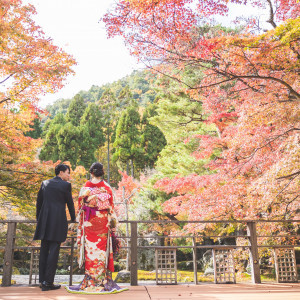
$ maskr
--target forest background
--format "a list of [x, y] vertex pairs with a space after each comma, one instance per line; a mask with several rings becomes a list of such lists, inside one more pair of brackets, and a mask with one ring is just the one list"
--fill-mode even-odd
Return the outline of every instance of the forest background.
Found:
[[[298, 0], [230, 1], [196, 1], [170, 0], [150, 1], [120, 0], [103, 18], [109, 37], [121, 35], [132, 54], [146, 65], [146, 69], [104, 86], [92, 86], [89, 91], [80, 91], [74, 98], [60, 100], [42, 110], [38, 108], [39, 95], [59, 89], [75, 64], [74, 58], [55, 46], [32, 20], [34, 8], [17, 1], [1, 1], [2, 28], [1, 39], [1, 69], [2, 85], [0, 105], [0, 147], [1, 152], [0, 175], [0, 201], [13, 206], [17, 214], [33, 219], [36, 195], [41, 181], [52, 176], [55, 165], [65, 160], [71, 165], [74, 197], [87, 177], [90, 164], [96, 160], [103, 163], [106, 171], [105, 178], [114, 188], [117, 202], [129, 201], [132, 213], [130, 219], [214, 220], [223, 219], [290, 219], [299, 217], [300, 139], [299, 88], [300, 53], [299, 48], [300, 24], [300, 5]], [[268, 20], [238, 17], [235, 28], [226, 28], [215, 21], [215, 16], [228, 14], [229, 3], [265, 8], [268, 12]], [[169, 230], [200, 231], [204, 227], [192, 225], [181, 228], [174, 227]], [[275, 229], [297, 233], [298, 227], [288, 228], [283, 226]], [[125, 217], [122, 204], [118, 209], [120, 217]], [[272, 29], [265, 29], [263, 21], [271, 25]], [[3, 210], [0, 218], [6, 218], [7, 212]]]

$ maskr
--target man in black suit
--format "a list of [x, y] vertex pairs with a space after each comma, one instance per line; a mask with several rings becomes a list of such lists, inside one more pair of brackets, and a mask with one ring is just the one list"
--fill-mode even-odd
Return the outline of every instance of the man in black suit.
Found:
[[41, 240], [40, 256], [39, 261], [39, 280], [42, 291], [52, 290], [60, 288], [60, 285], [53, 284], [56, 271], [60, 247], [61, 243], [65, 241], [67, 236], [68, 226], [66, 214], [66, 203], [72, 220], [75, 221], [75, 212], [71, 189], [71, 183], [68, 182], [70, 175], [70, 167], [64, 164], [60, 164], [56, 166], [55, 171], [56, 176], [52, 179], [43, 181], [37, 197], [36, 210], [36, 215], [37, 223], [34, 240]]

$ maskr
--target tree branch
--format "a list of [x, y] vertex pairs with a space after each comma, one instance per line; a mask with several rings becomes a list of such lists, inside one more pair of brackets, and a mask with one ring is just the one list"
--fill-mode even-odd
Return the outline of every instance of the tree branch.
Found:
[[269, 16], [269, 20], [265, 21], [271, 24], [275, 29], [277, 26], [274, 20], [274, 14], [273, 5], [271, 1], [272, 0], [267, 0], [267, 3], [268, 1], [270, 12], [269, 10], [270, 15]]
[[27, 172], [19, 171], [8, 169], [6, 169], [0, 168], [0, 171], [9, 172], [24, 174], [31, 175], [41, 175], [45, 176], [48, 175], [43, 173], [37, 172]]
[[296, 172], [285, 176], [282, 176], [275, 179], [279, 180], [286, 179], [293, 177], [295, 177], [293, 179], [298, 176], [300, 175], [300, 170]]

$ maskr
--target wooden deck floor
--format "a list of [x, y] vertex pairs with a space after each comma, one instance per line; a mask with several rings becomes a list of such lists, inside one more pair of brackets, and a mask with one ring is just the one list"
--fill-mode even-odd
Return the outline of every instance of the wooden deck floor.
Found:
[[300, 283], [290, 284], [264, 283], [262, 284], [212, 284], [189, 285], [161, 286], [148, 285], [142, 286], [130, 286], [128, 291], [125, 291], [119, 294], [107, 295], [81, 295], [68, 293], [63, 287], [59, 290], [43, 292], [38, 287], [15, 285], [8, 287], [0, 287], [0, 300], [44, 300], [48, 299], [55, 300], [87, 300], [98, 299], [109, 300], [163, 300], [178, 299], [185, 300], [189, 299], [214, 300], [300, 300]]

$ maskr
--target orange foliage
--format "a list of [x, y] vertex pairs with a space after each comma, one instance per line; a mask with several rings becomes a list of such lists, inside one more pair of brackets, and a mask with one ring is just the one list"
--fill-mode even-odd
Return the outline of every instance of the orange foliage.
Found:
[[[170, 199], [164, 205], [165, 210], [179, 218], [200, 219], [219, 219], [296, 218], [299, 213], [300, 143], [299, 133], [300, 129], [300, 94], [299, 79], [300, 57], [299, 53], [300, 21], [300, 3], [296, 0], [279, 0], [275, 9], [272, 1], [202, 0], [188, 1], [140, 1], [119, 1], [113, 11], [106, 14], [104, 19], [109, 37], [121, 35], [130, 47], [132, 54], [145, 61], [152, 69], [174, 78], [193, 99], [201, 99], [205, 111], [208, 116], [206, 122], [216, 125], [216, 133], [205, 136], [199, 136], [199, 148], [194, 154], [196, 158], [214, 158], [206, 167], [215, 173], [203, 176], [194, 174], [184, 177], [178, 176], [173, 179], [165, 178], [156, 183], [156, 187], [169, 193], [177, 192], [178, 196]], [[253, 20], [248, 23], [248, 27], [241, 33], [229, 32], [214, 28], [206, 30], [199, 25], [214, 15], [227, 15], [229, 2], [268, 8], [270, 16], [269, 22], [274, 28], [263, 34], [255, 30], [260, 25]], [[195, 85], [185, 82], [183, 74], [186, 69], [201, 73]], [[159, 67], [156, 61], [161, 61]]]
[[24, 137], [23, 133], [27, 132], [35, 117], [35, 112], [40, 111], [37, 107], [38, 99], [39, 95], [57, 90], [63, 86], [63, 81], [67, 75], [73, 73], [71, 66], [75, 64], [75, 60], [52, 43], [51, 39], [47, 38], [40, 27], [35, 24], [31, 17], [35, 12], [33, 5], [23, 6], [20, 0], [14, 1], [0, 1], [1, 29], [1, 44], [0, 49], [1, 53], [0, 72], [1, 83], [0, 102], [0, 147], [2, 151], [6, 153], [17, 152], [21, 150], [26, 153], [32, 149], [36, 148], [36, 144], [30, 138]]
[[[125, 171], [123, 172], [119, 170], [120, 175], [121, 173], [122, 178], [120, 182], [118, 184], [118, 189], [115, 190], [115, 194], [117, 201], [120, 202], [127, 198], [131, 196], [134, 191], [137, 190], [142, 187], [142, 184], [136, 180], [132, 177], [128, 175]], [[124, 193], [123, 191], [124, 188]]]
[[22, 208], [24, 213], [33, 212], [29, 207], [26, 211], [26, 205], [33, 205], [32, 197], [39, 188], [38, 182], [49, 175], [48, 171], [53, 167], [53, 163], [40, 163], [37, 159], [37, 150], [41, 144], [41, 140], [35, 140], [23, 134], [29, 131], [37, 112], [41, 112], [37, 106], [40, 95], [55, 91], [63, 86], [63, 82], [67, 75], [74, 73], [71, 67], [75, 64], [75, 60], [61, 49], [54, 45], [51, 39], [45, 36], [42, 30], [32, 19], [35, 10], [32, 5], [23, 6], [21, 0], [8, 1], [0, 0], [1, 34], [0, 50], [1, 54], [0, 69], [0, 82], [1, 86], [0, 99], [0, 170], [1, 176], [0, 191], [5, 198]]

